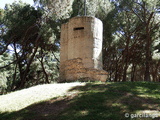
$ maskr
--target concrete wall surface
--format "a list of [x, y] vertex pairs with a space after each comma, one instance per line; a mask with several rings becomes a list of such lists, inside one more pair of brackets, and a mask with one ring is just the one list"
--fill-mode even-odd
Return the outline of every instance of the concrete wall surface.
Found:
[[69, 20], [69, 22], [61, 26], [61, 39], [60, 44], [61, 42], [60, 55], [60, 79], [69, 81], [70, 80], [75, 80], [83, 78], [85, 78], [98, 80], [105, 81], [101, 79], [106, 79], [107, 74], [108, 73], [103, 70], [102, 69], [102, 48], [103, 36], [102, 38], [103, 32], [103, 25], [101, 21], [102, 20], [96, 19], [98, 18], [85, 16], [83, 17], [75, 17]]

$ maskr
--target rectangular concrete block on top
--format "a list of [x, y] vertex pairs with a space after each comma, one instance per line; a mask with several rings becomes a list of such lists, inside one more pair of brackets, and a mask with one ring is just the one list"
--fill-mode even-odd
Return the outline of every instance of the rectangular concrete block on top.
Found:
[[[102, 22], [98, 19], [94, 17], [82, 16], [84, 17], [75, 17], [69, 20], [69, 22], [62, 25], [61, 28], [61, 39], [60, 44], [61, 42], [60, 55], [60, 78], [63, 82], [64, 80], [69, 81], [73, 81], [79, 79], [88, 78], [89, 81], [89, 79], [105, 81], [107, 77], [107, 72], [105, 72], [102, 68], [102, 48], [103, 36], [102, 38], [103, 32], [103, 27]], [[93, 71], [95, 72], [90, 72]], [[103, 75], [102, 73], [103, 70]], [[91, 75], [94, 74], [96, 75]], [[98, 76], [100, 77], [95, 77]]]

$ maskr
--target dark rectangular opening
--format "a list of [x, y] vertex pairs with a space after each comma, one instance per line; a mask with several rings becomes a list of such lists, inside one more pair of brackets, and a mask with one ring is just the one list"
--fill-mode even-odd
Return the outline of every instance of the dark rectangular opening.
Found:
[[83, 30], [85, 28], [83, 27], [78, 27], [74, 28], [74, 30]]

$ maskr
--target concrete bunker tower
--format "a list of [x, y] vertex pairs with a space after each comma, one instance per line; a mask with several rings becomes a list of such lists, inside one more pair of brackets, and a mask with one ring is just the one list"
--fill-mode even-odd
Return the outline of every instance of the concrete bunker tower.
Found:
[[75, 17], [69, 20], [69, 22], [62, 25], [61, 28], [61, 38], [60, 45], [61, 43], [60, 53], [60, 80], [64, 81], [87, 80], [91, 80], [95, 81], [96, 80], [105, 81], [107, 77], [107, 72], [103, 70], [102, 69], [102, 55], [103, 29], [103, 25], [101, 21], [94, 17], [83, 16], [79, 17]]

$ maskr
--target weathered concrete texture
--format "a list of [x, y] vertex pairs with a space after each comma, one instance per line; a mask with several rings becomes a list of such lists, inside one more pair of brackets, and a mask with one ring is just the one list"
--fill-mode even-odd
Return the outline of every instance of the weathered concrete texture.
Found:
[[82, 62], [84, 61], [80, 58], [76, 58], [74, 59], [68, 60], [65, 62], [64, 63], [62, 66], [64, 66], [61, 69], [61, 76], [62, 78], [60, 79], [64, 80], [69, 81], [79, 80], [86, 81], [86, 80], [95, 81], [99, 80], [104, 82], [107, 78], [107, 74], [106, 71], [102, 70], [100, 70], [92, 68], [88, 68], [84, 67], [84, 64]]
[[88, 17], [84, 16], [86, 17], [75, 17], [69, 20], [69, 22], [61, 26], [61, 40], [60, 61], [60, 79], [63, 80], [71, 81], [79, 79], [88, 78], [88, 79], [105, 81], [107, 77], [107, 72], [105, 72], [102, 68], [102, 36], [103, 32], [102, 23], [99, 19], [92, 17]]

